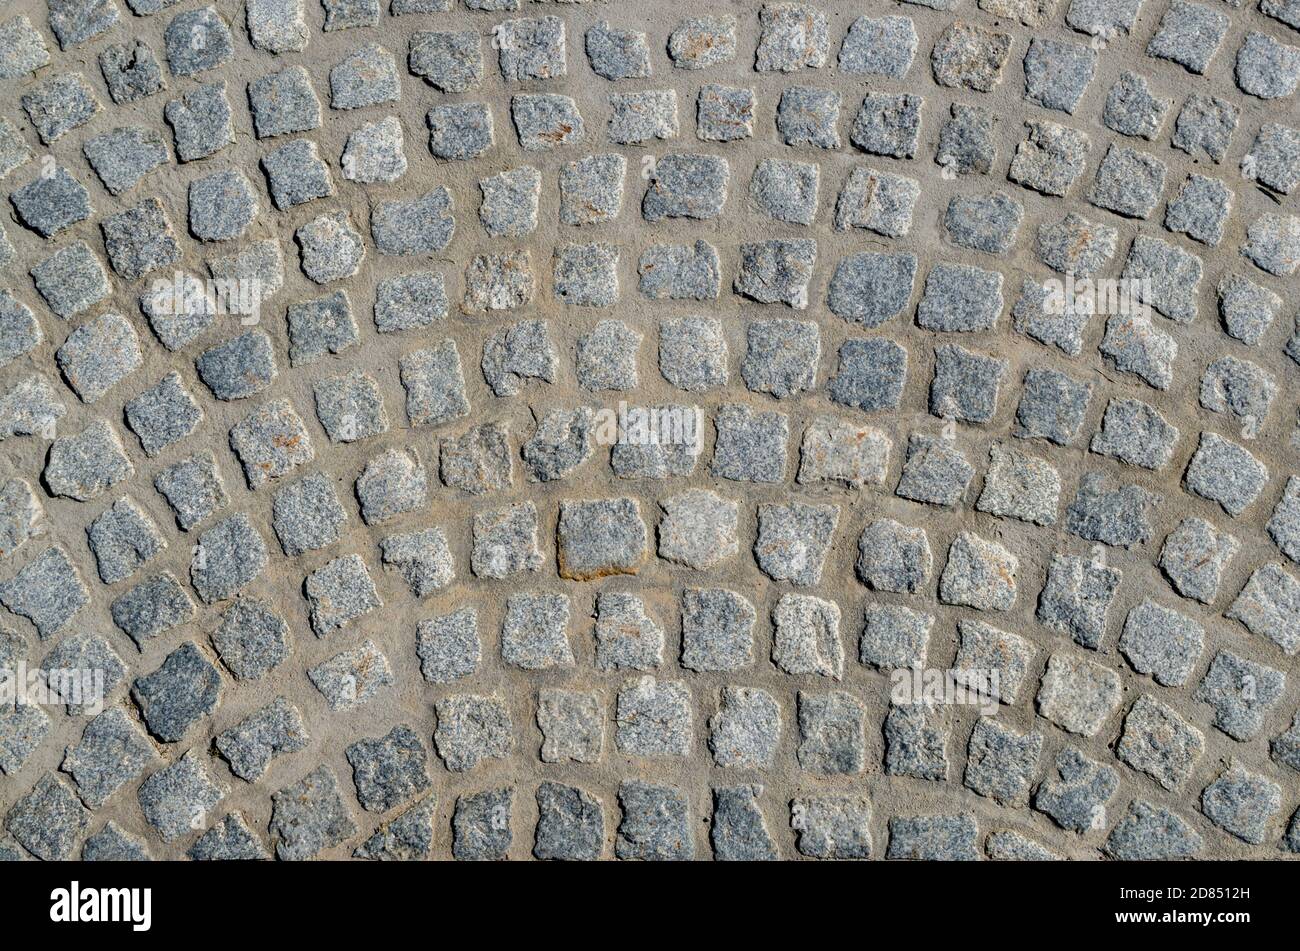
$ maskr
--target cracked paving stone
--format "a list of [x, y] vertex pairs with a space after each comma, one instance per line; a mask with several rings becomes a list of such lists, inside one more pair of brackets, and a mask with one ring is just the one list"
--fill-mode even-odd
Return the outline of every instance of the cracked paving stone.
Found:
[[47, 145], [89, 121], [103, 108], [79, 72], [51, 77], [33, 87], [19, 99], [43, 144]]
[[1235, 65], [1235, 77], [1238, 88], [1249, 95], [1266, 100], [1290, 96], [1294, 94], [1300, 82], [1300, 48], [1281, 43], [1264, 33], [1249, 32], [1237, 53]]
[[689, 804], [686, 794], [676, 787], [651, 784], [638, 780], [626, 780], [619, 785], [618, 796], [622, 814], [615, 842], [615, 854], [619, 859], [649, 861], [688, 860], [694, 856], [695, 846], [690, 824]]
[[[728, 142], [751, 138], [754, 133], [756, 98], [752, 89], [711, 83], [701, 86], [696, 103], [696, 135], [701, 141]], [[777, 118], [778, 129], [790, 144], [803, 144], [798, 133], [791, 133], [788, 124], [794, 120], [778, 108]], [[838, 137], [832, 130], [829, 134], [835, 136], [835, 144], [838, 145]]]
[[175, 149], [178, 160], [183, 163], [197, 160], [213, 154], [234, 142], [231, 107], [226, 94], [226, 82], [219, 81], [196, 87], [178, 99], [169, 101], [164, 110], [165, 119], [172, 128]]
[[370, 702], [383, 687], [390, 686], [395, 682], [388, 659], [371, 640], [366, 640], [353, 650], [342, 652], [307, 670], [308, 678], [325, 699], [331, 709], [336, 712], [351, 710]]
[[[450, 191], [441, 186], [415, 199], [378, 202], [372, 209], [370, 219], [371, 235], [377, 250], [384, 255], [411, 255], [428, 254], [443, 250], [451, 240], [455, 228]], [[358, 248], [351, 271], [338, 276], [346, 277], [355, 272], [365, 251], [357, 238]]]
[[696, 671], [733, 671], [749, 666], [753, 661], [753, 628], [758, 616], [753, 604], [740, 594], [724, 589], [687, 588], [682, 595], [682, 646], [681, 663], [685, 668]]
[[1165, 789], [1172, 790], [1186, 780], [1205, 749], [1204, 735], [1169, 707], [1143, 694], [1132, 706], [1125, 716], [1122, 735], [1116, 749], [1116, 755], [1129, 766], [1147, 775]]
[[154, 479], [154, 486], [171, 508], [178, 524], [184, 531], [188, 531], [230, 502], [213, 453], [205, 452], [182, 460], [160, 471]]
[[[10, 198], [20, 222], [44, 238], [48, 238], [90, 217], [93, 212], [86, 189], [63, 166], [55, 165], [49, 175], [42, 175], [11, 193]], [[102, 227], [108, 227], [115, 218], [105, 219]], [[113, 248], [109, 248], [110, 259], [115, 259]]]
[[1084, 170], [1090, 148], [1090, 141], [1086, 134], [1051, 122], [1043, 121], [1026, 124], [1028, 136], [1018, 144], [1008, 175], [1009, 180], [1028, 188], [1050, 196], [1064, 196]]
[[221, 694], [221, 678], [216, 668], [192, 642], [186, 642], [166, 657], [159, 668], [147, 676], [136, 679], [132, 686], [131, 694], [150, 733], [163, 742], [173, 743], [181, 741], [197, 722], [212, 713], [219, 703]]
[[750, 199], [754, 206], [776, 220], [805, 225], [811, 224], [816, 214], [820, 169], [816, 164], [772, 159], [764, 159], [756, 168], [750, 183]]
[[305, 749], [309, 738], [298, 709], [284, 697], [278, 697], [272, 703], [258, 710], [231, 728], [217, 735], [214, 745], [236, 776], [250, 783], [255, 781], [263, 775], [273, 759]]
[[294, 65], [264, 76], [248, 84], [248, 96], [255, 134], [259, 139], [312, 130], [322, 125], [321, 105], [314, 90], [308, 73], [302, 65]]
[[777, 850], [765, 823], [759, 802], [764, 787], [757, 784], [729, 787], [718, 787], [713, 790], [714, 809], [710, 835], [716, 861], [772, 861], [778, 858]]
[[889, 437], [879, 429], [855, 425], [845, 420], [830, 416], [818, 416], [805, 429], [800, 451], [800, 464], [797, 480], [800, 484], [835, 483], [854, 488], [861, 488], [867, 484], [882, 485], [885, 480], [892, 443]]
[[1029, 667], [1037, 652], [1031, 643], [1015, 634], [998, 629], [977, 620], [960, 620], [958, 624], [959, 644], [951, 675], [956, 682], [1007, 705], [1014, 704], [1026, 680]]
[[1294, 655], [1300, 648], [1300, 629], [1296, 622], [1296, 609], [1300, 607], [1300, 582], [1279, 563], [1269, 563], [1255, 569], [1234, 601], [1225, 612], [1226, 617], [1239, 621], [1252, 633], [1271, 639], [1285, 654]]
[[1088, 561], [1076, 555], [1053, 555], [1045, 585], [1039, 597], [1036, 618], [1045, 626], [1068, 635], [1081, 646], [1095, 650], [1099, 648], [1106, 631], [1108, 611], [1122, 577], [1121, 571], [1100, 562]]
[[666, 320], [660, 325], [658, 355], [660, 371], [666, 380], [678, 388], [691, 392], [699, 392], [725, 385], [727, 378], [727, 346], [721, 323], [714, 318], [704, 317], [685, 317]]
[[305, 23], [303, 0], [250, 0], [246, 5], [246, 22], [250, 43], [258, 49], [275, 54], [300, 51], [305, 48], [308, 41], [308, 31]]
[[164, 842], [170, 842], [195, 830], [207, 827], [209, 815], [229, 791], [223, 784], [213, 778], [207, 765], [199, 753], [192, 749], [177, 761], [152, 774], [140, 787], [138, 793], [139, 804], [146, 820], [158, 833]]
[[478, 31], [467, 30], [451, 32], [413, 32], [410, 37], [408, 62], [410, 70], [440, 91], [450, 93], [465, 92], [477, 87], [483, 81], [484, 67]]
[[410, 861], [428, 858], [434, 839], [434, 815], [437, 805], [437, 793], [431, 794], [379, 829], [352, 853], [354, 858]]
[[1140, 235], [1133, 240], [1121, 278], [1137, 283], [1137, 298], [1163, 315], [1179, 323], [1186, 323], [1196, 319], [1198, 287], [1202, 274], [1202, 263], [1200, 258], [1162, 240]]
[[55, 359], [64, 378], [84, 403], [93, 403], [102, 397], [119, 382], [138, 369], [143, 360], [140, 349], [138, 335], [127, 319], [116, 313], [106, 313], [82, 325], [72, 332], [56, 352]]
[[864, 730], [865, 707], [849, 693], [833, 691], [821, 695], [800, 690], [798, 694], [798, 725], [800, 739], [796, 754], [800, 768], [813, 773], [850, 775], [860, 773], [865, 767]]
[[1058, 110], [1069, 114], [1074, 112], [1094, 74], [1098, 54], [1086, 45], [1036, 38], [1031, 40], [1023, 62], [1026, 85], [1025, 99], [1047, 109]]
[[1016, 598], [1017, 590], [1016, 578], [1019, 560], [1000, 544], [982, 539], [970, 532], [962, 532], [954, 540], [949, 550], [946, 564], [939, 581], [939, 600], [945, 603], [969, 606], [979, 610], [1010, 610]]
[[722, 687], [717, 713], [708, 721], [709, 732], [708, 745], [716, 765], [725, 768], [757, 769], [770, 767], [776, 752], [782, 728], [781, 708], [769, 692], [756, 688]]
[[793, 501], [790, 505], [763, 504], [758, 507], [758, 530], [754, 548], [755, 559], [760, 569], [773, 580], [790, 582], [797, 585], [808, 586], [818, 585], [839, 516], [839, 507], [832, 505], [814, 505]]
[[1057, 469], [1043, 459], [1025, 454], [1006, 446], [995, 444], [990, 447], [990, 464], [986, 474], [983, 489], [975, 504], [976, 510], [1002, 517], [1009, 517], [1039, 525], [1050, 525], [1055, 522], [1060, 492], [1060, 477]]
[[62, 630], [89, 601], [89, 594], [77, 570], [63, 548], [57, 546], [47, 549], [4, 582], [0, 582], [0, 603], [13, 613], [26, 618], [35, 626], [39, 636], [44, 639]]
[[935, 82], [945, 87], [962, 87], [979, 92], [988, 93], [1001, 81], [1003, 68], [1008, 57], [1012, 43], [1012, 35], [956, 20], [938, 38], [931, 52], [931, 66]]
[[704, 489], [690, 489], [659, 502], [663, 514], [657, 527], [658, 557], [689, 568], [700, 570], [711, 568], [736, 555], [739, 549], [737, 536], [738, 510], [737, 503]]
[[591, 437], [594, 415], [590, 408], [582, 407], [575, 410], [551, 410], [539, 421], [532, 437], [522, 445], [521, 453], [531, 480], [541, 482], [558, 480], [567, 477], [592, 455]]
[[1107, 825], [1106, 807], [1119, 789], [1120, 779], [1118, 771], [1109, 766], [1089, 759], [1076, 749], [1068, 747], [1061, 751], [1055, 762], [1056, 777], [1049, 775], [1038, 788], [1034, 796], [1033, 808], [1046, 814], [1059, 826], [1068, 831], [1083, 833], [1104, 829]]
[[859, 538], [859, 552], [855, 567], [858, 578], [872, 590], [913, 593], [928, 582], [932, 567], [932, 555], [925, 529], [906, 526], [891, 519], [881, 519], [868, 524]]
[[452, 820], [452, 854], [455, 859], [465, 861], [500, 861], [504, 859], [513, 840], [510, 821], [514, 790], [510, 788], [500, 788], [458, 797]]
[[603, 849], [605, 834], [604, 814], [601, 801], [580, 789], [551, 782], [544, 782], [537, 788], [536, 797], [538, 816], [533, 855], [542, 860], [591, 861], [599, 858]]
[[[548, 94], [516, 94], [511, 99], [511, 118], [521, 147], [528, 152], [542, 152], [581, 141], [585, 135], [585, 124], [574, 100], [567, 96]], [[471, 134], [476, 150], [475, 154], [479, 154], [491, 144], [490, 118], [485, 135], [481, 117], [476, 117], [475, 128]]]
[[665, 640], [664, 628], [648, 613], [642, 599], [624, 593], [604, 592], [597, 596], [595, 629], [596, 651], [595, 660], [597, 668], [603, 670], [631, 669], [636, 670], [652, 670], [662, 665]]
[[[508, 310], [523, 307], [531, 301], [534, 293], [534, 280], [529, 253], [525, 250], [502, 255], [478, 255], [467, 265], [465, 275], [466, 292], [462, 308], [467, 314], [481, 314], [489, 311]], [[531, 324], [539, 324], [544, 327], [546, 323], [535, 321]]]
[[542, 689], [538, 695], [536, 722], [544, 737], [539, 756], [543, 762], [558, 763], [569, 761], [581, 763], [597, 763], [601, 758], [604, 742], [604, 710], [601, 695], [553, 689]]
[[304, 592], [309, 603], [311, 626], [317, 637], [323, 637], [350, 624], [359, 618], [383, 605], [363, 560], [359, 555], [353, 554], [334, 559], [308, 575], [304, 583]]
[[447, 769], [454, 772], [465, 772], [481, 764], [484, 760], [506, 758], [514, 747], [513, 726], [508, 708], [501, 698], [462, 694], [448, 696], [436, 702], [437, 724], [434, 737], [437, 752]]
[[719, 217], [726, 201], [730, 172], [727, 160], [718, 156], [681, 153], [669, 153], [650, 165], [646, 189], [642, 202], [642, 215], [645, 220], [653, 223], [668, 218], [711, 219]]
[[736, 292], [757, 302], [766, 304], [783, 303], [795, 309], [805, 309], [808, 304], [808, 285], [811, 279], [817, 250], [815, 241], [807, 239], [777, 240], [742, 244], [740, 250], [740, 267], [734, 282]]
[[908, 160], [915, 156], [918, 145], [921, 112], [924, 101], [922, 97], [909, 94], [868, 93], [864, 98], [852, 126], [849, 137], [853, 145], [868, 154]]
[[1167, 168], [1163, 163], [1151, 155], [1126, 147], [1112, 144], [1098, 167], [1092, 188], [1086, 198], [1090, 203], [1128, 218], [1146, 218], [1150, 216], [1163, 192]]
[[1159, 134], [1165, 119], [1172, 106], [1172, 101], [1153, 95], [1145, 77], [1126, 70], [1110, 89], [1104, 104], [1102, 115], [1103, 123], [1110, 129], [1123, 135], [1154, 140]]
[[1217, 653], [1192, 698], [1210, 705], [1214, 711], [1213, 725], [1240, 743], [1252, 739], [1261, 731], [1266, 716], [1282, 695], [1286, 678], [1283, 672], [1242, 658], [1225, 649]]
[[283, 210], [315, 199], [332, 195], [334, 190], [328, 167], [321, 159], [318, 153], [316, 143], [306, 139], [295, 140], [268, 153], [261, 159], [261, 165], [267, 176], [272, 199], [277, 209]]
[[83, 144], [83, 151], [88, 161], [110, 194], [117, 195], [133, 187], [151, 170], [168, 162], [168, 156], [160, 134], [153, 130], [137, 128], [117, 128], [89, 139]]
[[88, 723], [77, 744], [68, 748], [60, 769], [71, 776], [83, 801], [92, 809], [99, 809], [120, 789], [140, 776], [146, 768], [160, 760], [156, 749], [121, 707], [115, 707], [95, 717]]
[[1184, 183], [1178, 195], [1167, 205], [1164, 225], [1167, 230], [1186, 234], [1195, 240], [1212, 247], [1220, 243], [1233, 199], [1233, 193], [1222, 181], [1192, 174]]
[[996, 145], [994, 141], [994, 126], [997, 118], [994, 113], [981, 107], [954, 103], [950, 109], [950, 115], [941, 128], [938, 147], [935, 156], [935, 162], [944, 170], [944, 174], [989, 174], [996, 157]]
[[1121, 698], [1121, 685], [1119, 676], [1107, 667], [1064, 653], [1053, 653], [1049, 659], [1036, 699], [1037, 710], [1043, 716], [1069, 732], [1085, 736], [1096, 735], [1112, 712], [1119, 706]]
[[185, 854], [194, 861], [237, 861], [268, 860], [270, 856], [258, 838], [249, 828], [240, 813], [230, 813], [204, 833]]
[[502, 423], [490, 423], [471, 429], [458, 438], [442, 438], [440, 445], [440, 477], [445, 485], [476, 495], [507, 489], [513, 484], [513, 457], [507, 429]]
[[249, 488], [256, 489], [291, 472], [300, 466], [312, 462], [315, 453], [301, 418], [286, 398], [269, 402], [234, 425], [229, 434], [230, 446], [240, 460]]
[[900, 315], [910, 300], [915, 283], [917, 261], [914, 255], [861, 252], [842, 258], [837, 265], [828, 290], [827, 306], [837, 316], [867, 328], [873, 328]]
[[1152, 534], [1150, 517], [1161, 498], [1136, 485], [1117, 482], [1101, 472], [1092, 471], [1082, 475], [1077, 494], [1066, 510], [1066, 531], [1086, 540], [1126, 548], [1145, 542]]
[[233, 56], [233, 39], [229, 28], [213, 5], [202, 9], [183, 12], [172, 19], [163, 35], [164, 47], [170, 71], [176, 76], [190, 76], [219, 67]]
[[[1157, 390], [1167, 390], [1173, 379], [1173, 363], [1177, 356], [1178, 346], [1174, 337], [1157, 328], [1149, 315], [1140, 312], [1131, 315], [1115, 314], [1108, 318], [1104, 335], [1099, 348], [1100, 352], [1114, 362], [1115, 367], [1123, 372], [1132, 373]], [[1169, 292], [1181, 295], [1181, 290], [1170, 284]]]
[[963, 782], [966, 786], [979, 795], [994, 799], [1002, 806], [1023, 805], [1028, 802], [1030, 785], [1036, 772], [1043, 742], [1043, 736], [1036, 732], [1019, 735], [985, 718], [977, 722], [969, 741], [967, 761]]
[[51, 773], [47, 773], [36, 784], [31, 791], [14, 803], [5, 816], [5, 827], [15, 840], [39, 859], [45, 861], [64, 861], [72, 858], [75, 845], [89, 824], [91, 813], [81, 802], [65, 781]]
[[1239, 275], [1228, 275], [1221, 280], [1217, 289], [1219, 313], [1224, 330], [1232, 337], [1252, 346], [1258, 344], [1273, 322], [1281, 308], [1282, 302], [1278, 295]]
[[676, 90], [668, 89], [613, 95], [609, 97], [611, 112], [607, 133], [609, 140], [620, 145], [633, 145], [657, 139], [662, 140], [675, 138], [679, 131]]
[[340, 795], [337, 778], [329, 766], [321, 765], [296, 783], [285, 787], [272, 795], [272, 807], [269, 831], [277, 858], [288, 861], [311, 859], [322, 851], [336, 846], [355, 835], [358, 831], [349, 809]]
[[839, 634], [840, 610], [834, 602], [808, 596], [785, 594], [772, 611], [773, 635], [772, 661], [779, 669], [788, 674], [815, 674], [839, 680], [843, 674], [843, 648]]
[[1241, 247], [1242, 254], [1263, 271], [1279, 276], [1293, 275], [1300, 266], [1300, 217], [1265, 214], [1256, 219], [1247, 230], [1247, 242]]
[[213, 645], [223, 663], [238, 680], [256, 680], [276, 667], [289, 655], [289, 629], [287, 623], [267, 604], [254, 598], [244, 598], [235, 602], [223, 615], [219, 626], [212, 634]]
[[105, 861], [110, 862], [135, 861], [151, 861], [152, 857], [145, 845], [140, 839], [125, 832], [114, 822], [109, 820], [99, 832], [87, 838], [84, 844], [81, 859], [85, 862]]
[[556, 667], [573, 667], [575, 662], [567, 631], [571, 614], [569, 596], [538, 591], [521, 591], [507, 597], [501, 630], [501, 660], [508, 665], [523, 670], [541, 670]]
[[832, 796], [810, 796], [790, 800], [790, 827], [798, 832], [798, 852], [813, 859], [871, 859], [871, 801], [857, 796]]
[[382, 738], [358, 740], [345, 749], [345, 755], [353, 770], [353, 778], [358, 800], [365, 811], [384, 812], [404, 804], [428, 789], [430, 784], [425, 749], [416, 733], [407, 725], [398, 725]]
[[347, 519], [327, 476], [315, 473], [277, 490], [272, 501], [272, 525], [286, 555], [291, 557], [326, 547], [339, 539], [339, 529]]
[[86, 530], [88, 545], [95, 558], [100, 579], [106, 584], [112, 584], [129, 577], [167, 546], [155, 523], [130, 497], [122, 497], [87, 526]]
[[545, 560], [538, 549], [538, 515], [534, 503], [527, 501], [492, 511], [474, 513], [473, 519], [473, 538], [471, 565], [474, 574], [480, 577], [503, 578], [521, 571], [537, 571]]
[[330, 70], [329, 77], [332, 109], [347, 110], [395, 102], [400, 99], [400, 88], [395, 61], [392, 54], [376, 42], [355, 49]]
[[1145, 50], [1148, 56], [1170, 60], [1197, 74], [1204, 73], [1228, 29], [1230, 22], [1228, 15], [1201, 4], [1175, 0], [1167, 10]]
[[[808, 146], [825, 149], [838, 149], [841, 145], [838, 124], [842, 98], [838, 92], [812, 87], [794, 85], [784, 90], [778, 104], [776, 118], [777, 130], [787, 146]], [[727, 87], [711, 87], [725, 91], [728, 108], [729, 128], [735, 130], [735, 123], [739, 122], [744, 135], [731, 137], [749, 137], [752, 133], [753, 94], [751, 90], [731, 90]]]
[[885, 771], [890, 776], [905, 776], [936, 781], [948, 781], [947, 746], [950, 740], [951, 724], [945, 712], [931, 705], [919, 703], [892, 705], [884, 723], [883, 733], [886, 742]]

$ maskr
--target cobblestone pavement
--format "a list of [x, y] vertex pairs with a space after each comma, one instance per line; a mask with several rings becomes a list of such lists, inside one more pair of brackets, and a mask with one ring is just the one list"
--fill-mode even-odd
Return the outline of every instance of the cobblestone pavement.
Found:
[[9, 210], [0, 241], [0, 659], [25, 689], [0, 704], [0, 855], [18, 858], [1001, 858], [1280, 857], [1299, 851], [1300, 478], [1296, 478], [1300, 7], [1295, 0], [955, 0], [718, 4], [462, 0], [16, 0], [0, 10], [0, 175]]

